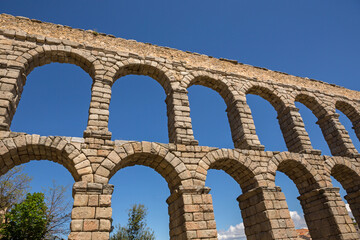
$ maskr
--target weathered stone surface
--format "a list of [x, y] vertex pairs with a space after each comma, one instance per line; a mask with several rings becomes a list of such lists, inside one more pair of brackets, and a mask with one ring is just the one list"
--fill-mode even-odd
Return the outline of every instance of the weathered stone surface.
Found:
[[74, 207], [72, 211], [72, 219], [93, 219], [95, 216], [95, 207]]
[[[209, 168], [224, 170], [240, 185], [243, 193], [238, 199], [248, 240], [284, 239], [297, 239], [284, 194], [274, 183], [277, 170], [287, 174], [297, 186], [308, 226], [313, 239], [358, 239], [354, 226], [339, 195], [338, 190], [332, 187], [330, 175], [335, 177], [347, 192], [347, 199], [355, 219], [360, 222], [360, 157], [347, 132], [340, 122], [336, 110], [343, 112], [351, 120], [356, 135], [360, 140], [360, 96], [359, 92], [317, 81], [255, 67], [224, 59], [211, 58], [206, 56], [112, 37], [87, 31], [0, 14], [0, 172], [4, 174], [15, 166], [33, 160], [47, 159], [63, 165], [74, 177], [73, 193], [74, 201], [69, 239], [78, 240], [108, 240], [112, 219], [111, 199], [114, 186], [107, 183], [119, 169], [135, 165], [145, 165], [157, 171], [167, 181], [171, 194], [167, 200], [170, 219], [170, 239], [218, 239], [210, 189], [204, 186]], [[92, 77], [93, 81], [87, 127], [84, 131], [84, 138], [32, 135], [25, 133], [10, 132], [9, 128], [22, 94], [27, 75], [35, 68], [51, 62], [68, 63], [78, 65]], [[165, 89], [168, 121], [169, 144], [120, 140], [112, 141], [108, 125], [112, 86], [117, 79], [128, 74], [146, 75], [155, 79]], [[211, 88], [219, 93], [227, 105], [226, 109], [235, 149], [220, 149], [198, 145], [193, 134], [187, 88], [192, 85], [201, 85]], [[256, 94], [269, 101], [277, 112], [280, 127], [289, 152], [265, 152], [258, 138], [250, 109], [246, 101], [246, 94]], [[294, 102], [301, 102], [313, 112], [334, 157], [322, 156], [320, 151], [313, 149], [300, 114]]]

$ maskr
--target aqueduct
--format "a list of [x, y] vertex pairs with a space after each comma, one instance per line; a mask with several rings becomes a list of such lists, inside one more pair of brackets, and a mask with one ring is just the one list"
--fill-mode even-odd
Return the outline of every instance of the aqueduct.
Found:
[[[108, 184], [109, 180], [119, 169], [133, 165], [144, 165], [154, 169], [167, 181], [171, 194], [167, 200], [170, 223], [170, 239], [217, 239], [217, 234], [210, 191], [205, 184], [208, 169], [222, 169], [240, 185], [243, 193], [237, 198], [244, 223], [247, 239], [298, 239], [282, 190], [275, 184], [276, 170], [285, 173], [296, 185], [300, 194], [299, 198], [312, 239], [358, 239], [355, 228], [346, 210], [338, 189], [332, 186], [330, 175], [338, 180], [347, 192], [346, 198], [356, 220], [360, 224], [360, 157], [347, 132], [339, 121], [336, 109], [344, 113], [352, 122], [356, 135], [360, 140], [360, 96], [359, 92], [318, 81], [242, 64], [232, 60], [218, 59], [203, 55], [117, 38], [113, 36], [25, 18], [0, 14], [0, 170], [3, 174], [13, 167], [31, 160], [47, 159], [63, 165], [73, 176], [75, 183], [73, 187], [73, 204], [70, 239], [109, 239], [112, 212], [111, 201], [113, 186]], [[90, 75], [93, 80], [87, 127], [84, 131], [84, 138], [32, 135], [10, 131], [11, 122], [20, 100], [27, 76], [33, 69], [52, 62], [69, 63], [79, 66]], [[166, 92], [169, 143], [113, 141], [108, 129], [109, 109], [112, 85], [117, 79], [128, 74], [147, 75], [159, 82]], [[227, 105], [227, 113], [235, 149], [221, 149], [199, 146], [193, 135], [187, 89], [190, 85], [201, 85], [211, 88], [219, 93]], [[258, 138], [249, 106], [246, 101], [246, 94], [256, 94], [270, 102], [277, 112], [279, 124], [289, 152], [273, 152], [265, 151]], [[313, 149], [301, 117], [295, 105], [296, 100], [311, 109], [316, 118], [333, 156], [323, 156], [319, 150]]]

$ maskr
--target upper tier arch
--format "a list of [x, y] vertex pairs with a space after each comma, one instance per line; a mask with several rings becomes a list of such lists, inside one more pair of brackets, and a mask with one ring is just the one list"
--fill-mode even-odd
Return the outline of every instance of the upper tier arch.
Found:
[[268, 101], [274, 108], [277, 112], [279, 112], [286, 107], [285, 101], [282, 98], [280, 94], [276, 92], [276, 90], [271, 88], [255, 84], [251, 84], [251, 85], [244, 87], [243, 92], [244, 90], [245, 95], [250, 94], [258, 95]]
[[76, 65], [80, 67], [89, 74], [92, 79], [98, 78], [103, 67], [96, 58], [80, 50], [62, 46], [61, 45], [53, 46], [43, 45], [45, 46], [39, 46], [23, 53], [19, 52], [16, 60], [16, 64], [9, 63], [8, 69], [11, 73], [6, 78], [2, 78], [0, 82], [5, 82], [9, 87], [3, 92], [1, 99], [4, 99], [3, 107], [5, 107], [7, 112], [1, 118], [4, 123], [0, 124], [3, 129], [9, 129], [14, 115], [18, 106], [26, 80], [27, 75], [35, 68], [47, 64], [55, 62], [62, 63], [67, 63]]
[[23, 63], [23, 74], [28, 75], [34, 68], [48, 64], [54, 62], [63, 63], [67, 63], [76, 65], [82, 68], [86, 72], [94, 79], [96, 75], [101, 75], [96, 72], [104, 69], [99, 60], [98, 60], [87, 52], [69, 47], [65, 47], [60, 45], [55, 46], [53, 45], [51, 46], [46, 45], [42, 46], [39, 46], [24, 53], [18, 57], [17, 61]]
[[171, 93], [173, 89], [172, 82], [176, 82], [175, 78], [166, 67], [161, 65], [156, 62], [134, 59], [130, 59], [123, 61], [119, 61], [110, 68], [105, 74], [105, 78], [109, 79], [113, 84], [120, 78], [124, 76], [133, 74], [134, 75], [142, 75], [151, 77], [155, 80], [162, 86], [164, 90], [167, 95]]
[[335, 104], [335, 108], [337, 109], [347, 116], [350, 121], [351, 121], [356, 134], [360, 142], [360, 112], [359, 108], [355, 107], [356, 105], [350, 103], [350, 102], [343, 100], [337, 100]]
[[239, 95], [226, 79], [226, 78], [221, 76], [203, 71], [194, 71], [196, 72], [191, 72], [191, 74], [184, 77], [183, 82], [182, 80], [181, 86], [183, 89], [187, 89], [193, 85], [199, 85], [210, 88], [211, 89], [217, 92], [221, 96], [228, 107], [235, 101], [239, 99]]
[[296, 95], [294, 99], [295, 102], [299, 102], [303, 104], [309, 109], [312, 111], [315, 116], [319, 119], [324, 116], [329, 114], [330, 113], [328, 109], [322, 104], [321, 100], [312, 94], [304, 93], [300, 93]]

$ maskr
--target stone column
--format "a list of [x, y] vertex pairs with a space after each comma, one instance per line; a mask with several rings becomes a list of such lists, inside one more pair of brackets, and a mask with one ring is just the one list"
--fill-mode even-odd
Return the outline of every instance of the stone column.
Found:
[[190, 145], [198, 145], [198, 141], [194, 139], [190, 115], [189, 101], [188, 99], [187, 90], [183, 89], [181, 90], [175, 90], [169, 93], [165, 101], [167, 105], [168, 127], [169, 138], [169, 142], [172, 143]]
[[353, 240], [358, 239], [358, 235], [345, 207], [345, 205], [340, 196], [339, 192], [339, 188], [321, 188], [300, 195], [299, 199], [303, 208], [306, 222], [313, 240], [323, 239]]
[[353, 128], [355, 132], [357, 137], [359, 140], [360, 142], [360, 120], [355, 123], [353, 123], [353, 127], [351, 128]]
[[348, 193], [345, 197], [349, 205], [353, 215], [359, 227], [360, 227], [360, 191], [355, 191], [357, 192]]
[[318, 119], [317, 124], [319, 125], [333, 155], [336, 156], [353, 156], [358, 154], [346, 130], [339, 120], [339, 114], [335, 113], [330, 115], [325, 115], [319, 118]]
[[71, 240], [108, 240], [111, 229], [112, 215], [111, 202], [111, 198], [113, 190], [113, 185], [107, 184], [103, 185], [98, 183], [76, 182], [73, 187], [74, 204], [71, 215], [72, 220], [71, 223], [71, 232], [68, 239]]
[[26, 75], [21, 73], [18, 66], [9, 66], [9, 65], [4, 68], [0, 68], [0, 131], [10, 131], [10, 127], [12, 119], [16, 111], [21, 95], [24, 86], [26, 81]]
[[284, 195], [279, 187], [272, 188], [268, 187], [258, 187], [247, 192], [241, 195], [237, 198], [240, 208], [245, 228], [245, 232], [248, 240], [264, 240], [297, 239], [297, 234], [294, 228], [294, 225], [290, 215]]
[[175, 190], [167, 200], [169, 206], [170, 226], [169, 224], [170, 232], [170, 240], [197, 239], [211, 239], [216, 240], [217, 238], [216, 224], [214, 218], [212, 199], [211, 195], [209, 194], [210, 188], [205, 187], [201, 188], [194, 187], [192, 188], [186, 188], [180, 187], [176, 190]]
[[265, 149], [263, 145], [261, 145], [256, 132], [255, 127], [251, 113], [251, 111], [249, 107], [245, 101], [237, 100], [228, 105], [226, 109], [231, 130], [232, 137], [234, 144], [235, 148], [254, 150], [259, 150], [261, 151]]
[[88, 124], [86, 129], [84, 132], [84, 138], [94, 138], [106, 140], [111, 140], [111, 133], [108, 129], [109, 113], [109, 108], [111, 97], [111, 83], [112, 82], [100, 79], [95, 79], [92, 86], [90, 107], [89, 110]]
[[289, 106], [278, 112], [278, 119], [281, 130], [288, 149], [291, 152], [304, 153], [317, 154], [321, 154], [321, 150], [313, 150], [310, 139], [306, 130], [301, 116], [299, 112], [299, 109], [295, 107]]

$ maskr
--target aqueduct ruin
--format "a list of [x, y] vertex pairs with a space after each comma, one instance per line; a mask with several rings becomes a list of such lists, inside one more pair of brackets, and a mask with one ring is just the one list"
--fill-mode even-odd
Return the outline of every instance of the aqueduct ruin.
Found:
[[[113, 36], [24, 18], [0, 14], [0, 170], [2, 175], [17, 165], [33, 160], [51, 160], [64, 166], [74, 177], [73, 193], [74, 201], [69, 239], [108, 239], [111, 228], [111, 198], [114, 187], [107, 182], [119, 169], [134, 165], [143, 165], [154, 169], [167, 181], [171, 194], [167, 200], [170, 223], [170, 239], [217, 239], [217, 234], [210, 191], [205, 184], [208, 169], [220, 169], [229, 174], [241, 187], [243, 194], [237, 198], [244, 223], [247, 239], [298, 239], [282, 190], [275, 185], [276, 170], [285, 173], [296, 185], [300, 194], [299, 198], [312, 239], [358, 239], [355, 228], [337, 189], [332, 186], [330, 176], [338, 180], [347, 192], [346, 198], [356, 220], [360, 224], [360, 157], [347, 132], [339, 121], [336, 109], [344, 113], [352, 122], [356, 135], [360, 140], [360, 96], [359, 92], [318, 81], [242, 64], [232, 60], [218, 59], [203, 55], [117, 38]], [[11, 122], [20, 100], [27, 76], [33, 69], [52, 62], [69, 63], [79, 66], [90, 75], [93, 80], [87, 127], [84, 131], [84, 138], [33, 135], [9, 131]], [[147, 75], [159, 82], [166, 92], [169, 143], [113, 141], [108, 129], [109, 109], [112, 85], [116, 80], [128, 74]], [[190, 85], [202, 85], [217, 91], [225, 101], [235, 149], [221, 149], [199, 146], [193, 135], [187, 89]], [[246, 101], [246, 94], [256, 94], [270, 102], [277, 112], [279, 124], [289, 152], [265, 152], [257, 136], [250, 109]], [[296, 100], [306, 105], [316, 117], [333, 156], [323, 156], [320, 151], [313, 149], [301, 117], [295, 105]]]

